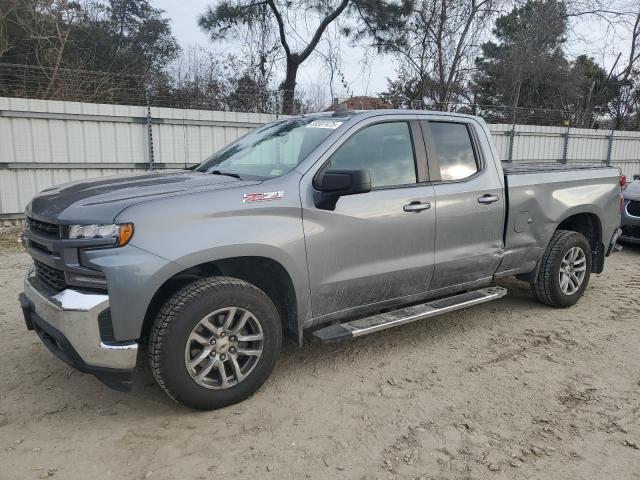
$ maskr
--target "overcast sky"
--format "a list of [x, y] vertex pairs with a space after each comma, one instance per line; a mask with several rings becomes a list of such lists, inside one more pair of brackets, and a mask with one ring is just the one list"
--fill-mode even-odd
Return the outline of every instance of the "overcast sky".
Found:
[[[618, 53], [628, 54], [628, 31], [618, 27], [615, 32], [601, 21], [591, 20], [581, 17], [579, 23], [572, 24], [572, 32], [565, 47], [568, 56], [573, 57], [583, 53], [592, 56], [607, 69], [611, 68]], [[367, 62], [363, 61], [363, 49], [351, 47], [345, 38], [340, 43], [342, 54], [342, 70], [352, 92], [346, 92], [336, 83], [337, 95], [344, 96], [348, 93], [374, 95], [385, 90], [388, 78], [395, 78], [395, 62], [391, 57], [374, 56]], [[154, 5], [166, 11], [167, 17], [171, 19], [173, 32], [183, 49], [196, 45], [222, 52], [228, 51], [237, 52], [237, 46], [230, 43], [220, 42], [212, 43], [197, 24], [197, 17], [204, 12], [207, 5], [215, 3], [199, 0], [151, 0]], [[302, 65], [298, 75], [298, 85], [303, 88], [325, 80], [322, 69], [322, 63], [316, 59]]]

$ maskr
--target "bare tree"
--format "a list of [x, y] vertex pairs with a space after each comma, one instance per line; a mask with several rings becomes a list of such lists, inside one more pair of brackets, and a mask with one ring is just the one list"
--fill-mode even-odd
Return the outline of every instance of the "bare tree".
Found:
[[[45, 98], [50, 98], [59, 84], [58, 79], [63, 63], [64, 55], [70, 41], [70, 32], [82, 17], [82, 10], [76, 2], [40, 0], [10, 2], [0, 8], [1, 17], [0, 30], [5, 30], [4, 40], [0, 40], [0, 56], [13, 50], [26, 48], [24, 55], [31, 65], [39, 67], [38, 77], [46, 80], [40, 83], [40, 93]], [[17, 30], [30, 41], [28, 45], [17, 44], [21, 39], [15, 38]]]
[[355, 28], [349, 31], [358, 34], [363, 28], [369, 31], [388, 31], [400, 24], [399, 18], [410, 8], [411, 0], [402, 0], [398, 3], [384, 0], [222, 0], [200, 17], [199, 24], [215, 40], [225, 39], [232, 33], [237, 34], [260, 25], [277, 37], [285, 62], [285, 75], [280, 87], [283, 100], [283, 113], [293, 113], [298, 70], [302, 64], [308, 60], [315, 51], [327, 28], [341, 16], [350, 15], [358, 18]]
[[406, 79], [413, 84], [409, 88], [414, 99], [440, 110], [447, 110], [452, 107], [463, 92], [469, 71], [473, 68], [473, 62], [478, 50], [479, 41], [488, 29], [488, 25], [499, 3], [499, 0], [421, 0], [416, 6], [415, 10], [407, 25], [404, 35], [379, 44], [381, 49], [396, 56], [400, 62], [401, 82]]
[[640, 127], [640, 114], [639, 110], [640, 106], [640, 4], [637, 4], [633, 17], [629, 20], [630, 39], [629, 52], [624, 63], [618, 73], [610, 75], [612, 82], [616, 82], [618, 85], [616, 97], [609, 103], [609, 111], [616, 129], [623, 127], [635, 113], [636, 119], [636, 128]]
[[316, 81], [309, 83], [303, 87], [299, 88], [296, 98], [297, 106], [299, 107], [300, 113], [305, 113], [318, 112], [324, 110], [329, 104], [329, 95], [326, 86], [326, 82]]

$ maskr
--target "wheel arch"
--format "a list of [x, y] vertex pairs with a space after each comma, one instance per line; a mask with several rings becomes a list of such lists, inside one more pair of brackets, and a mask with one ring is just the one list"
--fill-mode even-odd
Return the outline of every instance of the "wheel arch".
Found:
[[203, 278], [213, 276], [228, 276], [238, 278], [254, 285], [266, 293], [275, 305], [279, 312], [285, 334], [296, 338], [301, 342], [301, 313], [293, 279], [285, 267], [279, 262], [271, 258], [262, 256], [235, 256], [237, 257], [221, 258], [204, 262], [185, 268], [164, 281], [153, 295], [147, 307], [143, 322], [141, 337], [146, 341], [153, 322], [158, 312], [167, 299], [181, 288], [194, 281]]
[[594, 273], [600, 273], [604, 270], [605, 248], [602, 240], [603, 234], [602, 224], [598, 214], [591, 211], [570, 211], [569, 213], [555, 224], [555, 228], [549, 229], [542, 253], [536, 262], [534, 270], [527, 274], [518, 276], [518, 278], [528, 282], [536, 282], [540, 269], [540, 263], [545, 251], [549, 244], [554, 233], [559, 230], [563, 230], [574, 231], [585, 235], [592, 249], [592, 267], [591, 271]]
[[565, 230], [574, 231], [583, 234], [588, 240], [592, 250], [592, 273], [601, 273], [604, 267], [605, 249], [602, 238], [602, 224], [598, 215], [592, 212], [580, 212], [571, 214], [562, 220], [557, 226], [555, 230]]

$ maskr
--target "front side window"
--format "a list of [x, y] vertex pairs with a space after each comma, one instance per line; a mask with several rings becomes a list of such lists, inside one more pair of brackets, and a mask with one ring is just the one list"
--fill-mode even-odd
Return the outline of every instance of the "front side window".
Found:
[[329, 121], [315, 118], [298, 118], [265, 125], [244, 136], [200, 164], [195, 170], [202, 172], [230, 174], [245, 179], [256, 179], [263, 180], [281, 176], [294, 168], [312, 152], [336, 129], [342, 124], [341, 120], [333, 119]]
[[478, 169], [470, 136], [466, 125], [460, 123], [442, 122], [429, 122], [431, 133], [439, 164], [441, 179], [447, 181], [458, 180], [466, 178], [476, 173]]
[[331, 156], [328, 168], [350, 170], [369, 170], [372, 188], [414, 184], [416, 179], [415, 161], [410, 130], [408, 122], [389, 122], [376, 124], [365, 128], [355, 133]]

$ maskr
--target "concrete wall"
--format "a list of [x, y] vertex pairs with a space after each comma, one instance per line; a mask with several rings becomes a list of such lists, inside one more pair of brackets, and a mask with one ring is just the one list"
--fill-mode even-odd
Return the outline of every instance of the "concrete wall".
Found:
[[[147, 124], [147, 108], [137, 106], [113, 105], [7, 98], [0, 97], [0, 223], [19, 217], [30, 199], [38, 192], [52, 185], [78, 179], [130, 173], [148, 168], [150, 155]], [[516, 126], [513, 131], [511, 125], [490, 125], [501, 159], [522, 162], [530, 161], [611, 164], [618, 167], [629, 177], [640, 172], [640, 132], [609, 131], [538, 126]], [[154, 158], [156, 166], [162, 168], [178, 168], [188, 164], [198, 163], [228, 143], [261, 124], [275, 119], [275, 115], [265, 114], [152, 108], [150, 112]]]

